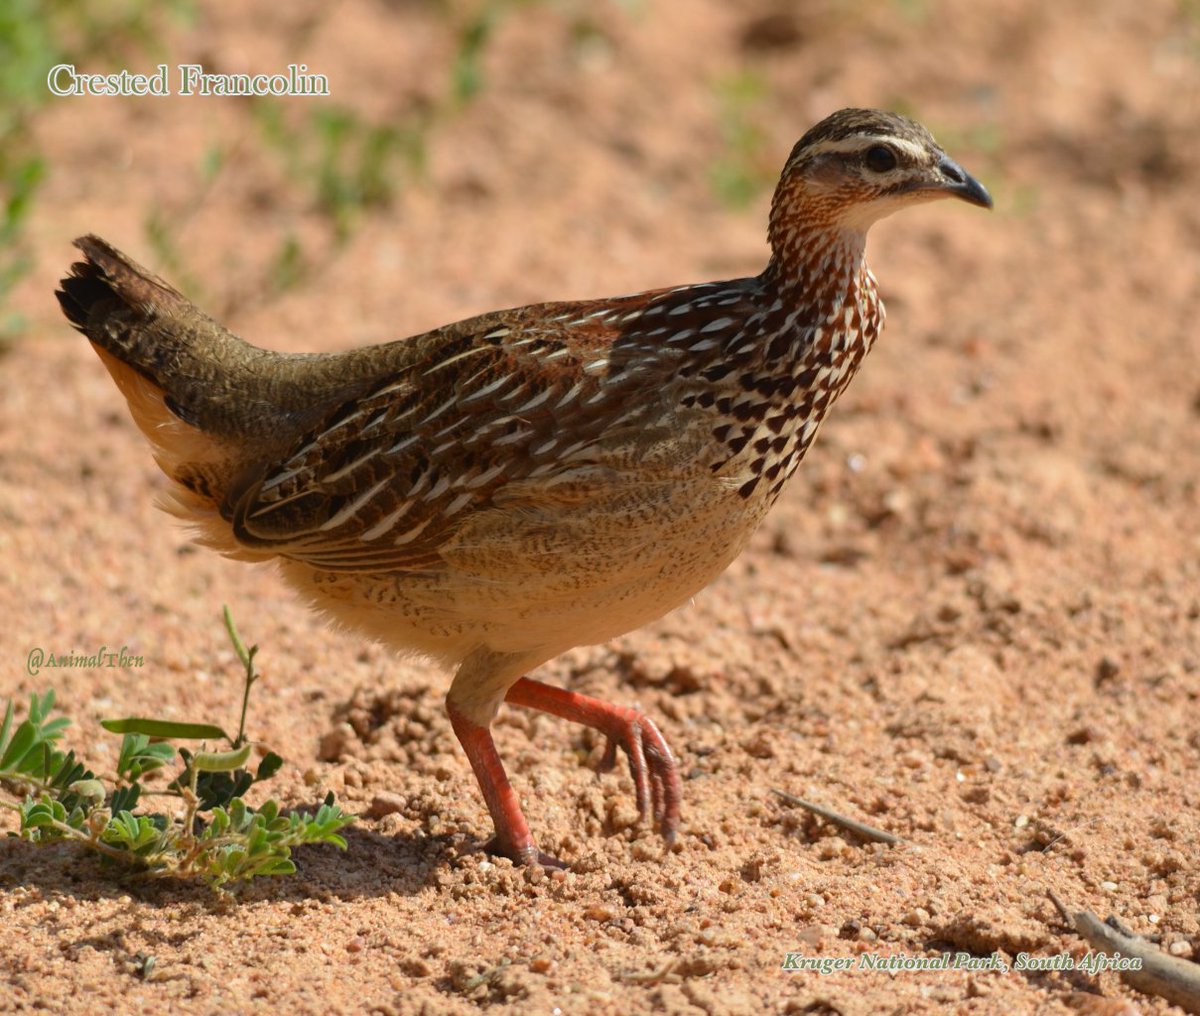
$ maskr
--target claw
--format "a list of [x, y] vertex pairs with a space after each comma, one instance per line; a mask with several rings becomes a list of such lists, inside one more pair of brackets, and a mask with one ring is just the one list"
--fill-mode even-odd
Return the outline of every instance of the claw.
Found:
[[610, 735], [606, 735], [606, 744], [604, 753], [595, 768], [598, 773], [606, 773], [611, 771], [615, 768], [618, 743], [616, 739]]
[[531, 867], [537, 864], [548, 870], [567, 870], [569, 865], [556, 857], [539, 850], [531, 839], [525, 847], [506, 843], [496, 834], [483, 847], [485, 852], [491, 855], [510, 858], [515, 865]]

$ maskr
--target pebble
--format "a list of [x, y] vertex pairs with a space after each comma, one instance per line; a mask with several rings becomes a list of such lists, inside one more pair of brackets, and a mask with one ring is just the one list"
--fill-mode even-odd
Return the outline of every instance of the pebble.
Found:
[[333, 762], [339, 761], [344, 755], [348, 755], [352, 746], [358, 741], [358, 736], [352, 727], [347, 723], [341, 723], [325, 734], [320, 740], [318, 750], [318, 756], [322, 761]]
[[379, 793], [374, 796], [366, 813], [366, 817], [372, 819], [378, 819], [389, 815], [403, 812], [407, 807], [407, 800], [397, 793], [384, 791]]

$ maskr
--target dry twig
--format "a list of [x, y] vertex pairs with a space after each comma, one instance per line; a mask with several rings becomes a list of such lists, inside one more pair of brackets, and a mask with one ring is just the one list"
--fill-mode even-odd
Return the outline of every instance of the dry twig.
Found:
[[783, 799], [813, 813], [838, 826], [847, 830], [864, 839], [894, 845], [903, 841], [893, 834], [850, 818], [825, 807], [772, 787], [772, 792]]
[[1049, 897], [1063, 918], [1093, 949], [1111, 956], [1116, 955], [1141, 960], [1141, 969], [1120, 971], [1121, 978], [1138, 991], [1163, 998], [1193, 1014], [1200, 1014], [1200, 965], [1164, 953], [1147, 940], [1118, 927], [1114, 918], [1104, 923], [1089, 911], [1070, 911], [1053, 892], [1048, 892]]

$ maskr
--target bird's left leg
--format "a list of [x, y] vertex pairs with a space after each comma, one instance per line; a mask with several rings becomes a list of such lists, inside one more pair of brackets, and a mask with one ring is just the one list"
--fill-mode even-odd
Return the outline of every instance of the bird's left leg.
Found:
[[495, 835], [485, 849], [493, 853], [508, 857], [516, 864], [554, 868], [567, 867], [560, 860], [539, 850], [532, 836], [515, 791], [508, 778], [492, 737], [491, 724], [508, 687], [528, 662], [522, 658], [480, 649], [464, 659], [446, 696], [446, 708], [454, 731], [474, 771], [495, 828]]

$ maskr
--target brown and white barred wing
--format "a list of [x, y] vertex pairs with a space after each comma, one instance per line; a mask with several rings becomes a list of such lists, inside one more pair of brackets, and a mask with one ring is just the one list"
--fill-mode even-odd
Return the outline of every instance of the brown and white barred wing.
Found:
[[414, 340], [412, 361], [382, 378], [358, 398], [333, 407], [318, 427], [302, 436], [284, 460], [268, 467], [232, 496], [226, 508], [239, 543], [336, 571], [412, 570], [439, 566], [438, 549], [472, 513], [490, 507], [506, 486], [539, 479], [550, 481], [606, 432], [613, 396], [602, 384], [602, 371], [588, 369], [602, 357], [594, 349], [606, 346], [597, 329], [573, 329], [569, 335], [492, 317], [486, 332], [451, 327]]

